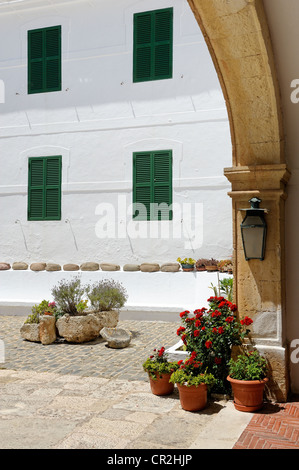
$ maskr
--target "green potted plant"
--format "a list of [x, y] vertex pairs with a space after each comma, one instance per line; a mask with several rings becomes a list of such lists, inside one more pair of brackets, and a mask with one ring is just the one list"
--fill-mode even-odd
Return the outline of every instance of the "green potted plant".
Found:
[[174, 389], [174, 384], [170, 382], [170, 378], [172, 374], [178, 367], [177, 362], [172, 362], [168, 360], [168, 356], [165, 351], [165, 347], [162, 347], [158, 350], [154, 348], [154, 354], [150, 356], [146, 360], [143, 364], [144, 371], [148, 373], [150, 384], [151, 390], [153, 394], [158, 395], [167, 395], [172, 393]]
[[236, 360], [231, 359], [229, 363], [229, 374], [227, 379], [231, 384], [234, 397], [234, 405], [236, 409], [240, 411], [251, 412], [258, 410], [263, 407], [263, 394], [265, 385], [268, 380], [267, 376], [268, 370], [267, 360], [256, 350], [250, 351], [245, 350], [244, 353], [239, 355]]
[[171, 382], [176, 384], [179, 392], [180, 402], [183, 409], [187, 411], [198, 411], [206, 407], [208, 399], [208, 392], [215, 382], [214, 376], [203, 369], [203, 365], [197, 358], [197, 354], [194, 350], [189, 357], [183, 361], [178, 361], [178, 369], [172, 373], [170, 380]]
[[196, 262], [193, 258], [187, 258], [187, 257], [183, 259], [179, 257], [177, 260], [181, 265], [183, 271], [189, 272], [194, 270], [194, 266]]

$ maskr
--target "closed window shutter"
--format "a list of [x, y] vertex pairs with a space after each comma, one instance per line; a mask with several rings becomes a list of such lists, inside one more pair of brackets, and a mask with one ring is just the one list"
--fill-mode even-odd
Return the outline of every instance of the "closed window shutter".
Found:
[[155, 203], [154, 208], [154, 220], [172, 220], [172, 211], [169, 211], [169, 207], [172, 203], [172, 152], [169, 151], [165, 152], [157, 152], [153, 154], [153, 202]]
[[151, 192], [151, 153], [137, 153], [133, 155], [133, 203], [136, 204], [134, 213], [132, 218], [137, 218], [140, 220], [148, 220], [150, 214]]
[[46, 169], [45, 188], [45, 218], [52, 220], [60, 219], [61, 217], [60, 211], [61, 205], [60, 201], [61, 193], [61, 157], [51, 157], [45, 160]]
[[172, 203], [172, 151], [161, 151], [159, 152], [151, 152], [137, 153], [133, 154], [133, 203], [135, 204], [133, 218], [140, 220], [172, 220], [172, 210], [168, 210]]
[[136, 82], [172, 78], [173, 35], [173, 8], [153, 11], [142, 13], [134, 14], [134, 42], [133, 65], [133, 81]]
[[29, 160], [29, 177], [28, 200], [28, 220], [39, 220], [43, 218], [43, 211], [44, 189], [44, 168], [43, 159], [35, 158]]
[[55, 91], [61, 90], [61, 27], [59, 26], [36, 30], [28, 31], [28, 94]]
[[61, 156], [54, 156], [52, 157], [30, 158], [29, 161], [29, 173], [28, 196], [28, 220], [60, 220], [61, 216]]

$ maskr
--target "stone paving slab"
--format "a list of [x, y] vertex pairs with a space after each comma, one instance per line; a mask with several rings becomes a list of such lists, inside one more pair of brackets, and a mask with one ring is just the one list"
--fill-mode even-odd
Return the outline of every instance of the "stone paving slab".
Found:
[[[235, 411], [230, 401], [211, 401], [205, 410], [193, 413], [187, 412], [181, 409], [177, 388], [169, 397], [158, 397], [151, 393], [149, 383], [144, 381], [131, 381], [57, 374], [1, 369], [0, 374], [0, 449], [185, 449], [208, 448], [232, 448], [251, 418], [250, 414], [240, 417], [240, 413]], [[219, 434], [215, 437], [215, 425]], [[226, 424], [221, 429], [221, 421]]]
[[0, 449], [191, 449], [231, 449], [251, 419], [252, 414], [236, 412], [231, 401], [212, 400], [204, 411], [191, 413], [181, 409], [177, 387], [169, 397], [157, 397], [151, 393], [147, 375], [142, 368], [142, 364], [154, 348], [173, 346], [177, 341], [177, 322], [122, 321], [119, 325], [131, 331], [133, 336], [129, 347], [122, 349], [109, 349], [101, 338], [86, 344], [55, 343], [51, 345], [27, 342], [21, 338], [19, 331], [25, 318], [17, 316], [0, 316], [0, 338], [5, 342], [5, 361], [0, 367]]

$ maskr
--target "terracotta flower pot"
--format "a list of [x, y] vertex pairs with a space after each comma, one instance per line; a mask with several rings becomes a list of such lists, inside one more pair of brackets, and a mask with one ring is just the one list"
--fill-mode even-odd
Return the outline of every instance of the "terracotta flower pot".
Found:
[[206, 266], [206, 270], [209, 271], [218, 271], [218, 267], [216, 266]]
[[207, 388], [206, 384], [199, 384], [199, 386], [188, 386], [180, 384], [177, 384], [178, 390], [179, 390], [179, 394], [181, 406], [184, 410], [189, 411], [198, 411], [205, 408], [207, 404]]
[[234, 397], [234, 405], [237, 410], [247, 412], [252, 412], [261, 409], [263, 405], [263, 394], [265, 385], [268, 379], [247, 381], [234, 379], [229, 376], [228, 375], [227, 379], [231, 384]]
[[150, 384], [151, 390], [154, 395], [160, 395], [158, 396], [168, 395], [172, 393], [174, 389], [174, 384], [169, 382], [170, 378], [172, 374], [170, 373], [158, 374], [157, 372], [156, 377], [156, 379], [154, 379], [149, 375]]

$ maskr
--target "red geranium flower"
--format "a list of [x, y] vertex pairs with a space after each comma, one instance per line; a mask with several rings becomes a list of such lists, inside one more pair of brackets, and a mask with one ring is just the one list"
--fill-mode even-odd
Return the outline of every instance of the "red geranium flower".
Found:
[[220, 334], [224, 333], [224, 329], [222, 326], [218, 328], [218, 333]]
[[199, 336], [200, 332], [199, 330], [194, 330], [194, 337], [195, 337]]
[[240, 324], [241, 323], [243, 326], [244, 324], [248, 326], [249, 325], [253, 323], [253, 320], [251, 319], [247, 316], [244, 316], [246, 317], [242, 320], [241, 320]]
[[208, 341], [205, 342], [205, 345], [207, 349], [211, 348], [212, 344], [212, 342], [208, 340]]
[[177, 329], [177, 335], [179, 335], [184, 331], [186, 330], [185, 327], [181, 326]]
[[187, 310], [182, 312], [181, 311], [180, 316], [181, 318], [189, 314], [190, 312]]
[[230, 323], [234, 321], [234, 317], [232, 316], [227, 317], [225, 320], [227, 323]]

